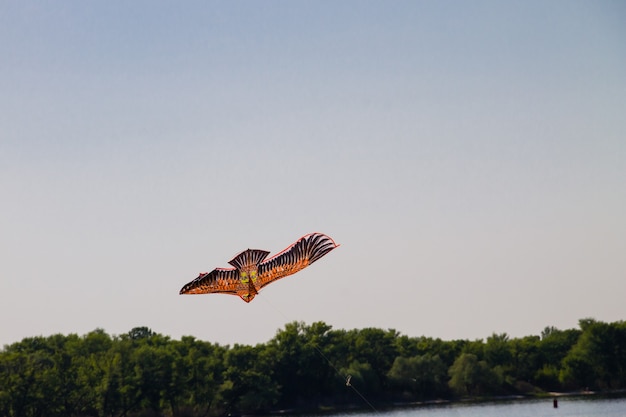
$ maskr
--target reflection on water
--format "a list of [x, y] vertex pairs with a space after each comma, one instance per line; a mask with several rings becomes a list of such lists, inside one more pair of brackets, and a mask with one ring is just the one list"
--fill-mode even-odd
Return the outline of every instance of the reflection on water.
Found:
[[558, 402], [558, 408], [553, 408], [553, 402], [551, 398], [532, 400], [506, 401], [498, 402], [465, 404], [461, 403], [405, 408], [375, 413], [371, 411], [367, 412], [338, 414], [339, 416], [362, 417], [489, 417], [596, 417], [626, 417], [626, 398], [613, 399], [584, 397], [559, 397]]

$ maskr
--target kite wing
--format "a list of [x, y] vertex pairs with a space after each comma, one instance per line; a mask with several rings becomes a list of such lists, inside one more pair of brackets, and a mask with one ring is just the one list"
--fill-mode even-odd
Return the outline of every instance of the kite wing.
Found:
[[259, 289], [279, 279], [293, 274], [303, 269], [322, 257], [338, 246], [330, 237], [320, 233], [313, 233], [303, 237], [295, 243], [276, 255], [260, 264], [258, 270], [258, 279], [257, 288]]
[[237, 291], [240, 286], [239, 273], [236, 269], [226, 269], [218, 268], [208, 273], [200, 273], [198, 277], [184, 286], [180, 291], [180, 294], [196, 294], [219, 293], [238, 295]]

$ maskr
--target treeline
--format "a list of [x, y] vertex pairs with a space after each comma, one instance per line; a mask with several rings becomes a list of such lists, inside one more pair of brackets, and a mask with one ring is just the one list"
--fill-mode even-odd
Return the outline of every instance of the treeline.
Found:
[[99, 329], [82, 336], [71, 334], [29, 338], [5, 347], [0, 353], [0, 415], [10, 417], [90, 416], [208, 416], [286, 409], [307, 410], [352, 405], [381, 404], [472, 396], [519, 394], [538, 394], [543, 392], [586, 389], [599, 390], [626, 388], [626, 322], [605, 323], [591, 319], [579, 321], [580, 329], [560, 330], [549, 326], [538, 336], [510, 338], [505, 334], [494, 334], [485, 340], [461, 340], [447, 341], [425, 337], [409, 337], [396, 331], [371, 328], [356, 330], [335, 330], [321, 321], [308, 325], [298, 322], [289, 323], [266, 344], [223, 346], [186, 336], [177, 341], [156, 333], [145, 327], [134, 328], [127, 334], [112, 336]]

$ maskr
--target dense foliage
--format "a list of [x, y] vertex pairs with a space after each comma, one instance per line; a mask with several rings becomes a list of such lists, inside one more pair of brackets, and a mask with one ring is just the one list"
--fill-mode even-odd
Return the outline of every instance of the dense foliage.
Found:
[[606, 323], [584, 318], [579, 329], [560, 330], [549, 326], [538, 336], [511, 339], [505, 334], [494, 334], [485, 340], [462, 340], [446, 341], [425, 337], [409, 337], [392, 330], [369, 328], [358, 330], [334, 330], [322, 321], [308, 325], [297, 322], [289, 323], [266, 344], [222, 346], [188, 336], [176, 341], [140, 326], [121, 336], [112, 336], [99, 329], [80, 337], [74, 334], [27, 338], [0, 351], [0, 415], [5, 416], [206, 416], [280, 409], [309, 409], [357, 404], [363, 406], [368, 402], [376, 404], [469, 396], [482, 396], [562, 390], [626, 388], [626, 322]]

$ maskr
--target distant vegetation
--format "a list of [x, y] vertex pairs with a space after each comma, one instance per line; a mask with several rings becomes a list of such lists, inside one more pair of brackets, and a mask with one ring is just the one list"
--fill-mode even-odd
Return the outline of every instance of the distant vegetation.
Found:
[[178, 341], [156, 333], [145, 327], [134, 328], [127, 334], [112, 336], [99, 329], [82, 336], [72, 334], [29, 338], [5, 347], [0, 353], [0, 415], [10, 417], [87, 416], [209, 416], [285, 409], [308, 410], [343, 407], [348, 405], [367, 406], [363, 398], [377, 406], [391, 403], [515, 394], [538, 394], [549, 391], [626, 389], [626, 322], [606, 323], [583, 318], [579, 329], [561, 330], [548, 326], [540, 336], [510, 338], [505, 334], [494, 334], [485, 340], [462, 340], [446, 341], [425, 337], [409, 337], [392, 330], [369, 328], [358, 330], [334, 330], [322, 321], [308, 325], [297, 322], [289, 323], [266, 344], [222, 346], [187, 336]]

